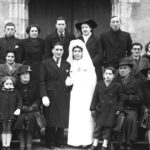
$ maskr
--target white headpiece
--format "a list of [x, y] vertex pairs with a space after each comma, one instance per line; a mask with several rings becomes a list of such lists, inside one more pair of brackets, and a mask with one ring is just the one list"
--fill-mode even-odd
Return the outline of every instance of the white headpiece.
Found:
[[83, 55], [81, 59], [81, 63], [82, 67], [87, 68], [93, 69], [92, 68], [94, 69], [94, 66], [88, 51], [85, 44], [82, 40], [78, 39], [74, 40], [73, 39], [70, 43], [69, 48], [69, 56], [67, 60], [70, 64], [72, 64], [74, 60], [73, 55], [73, 48], [77, 46], [81, 47], [83, 51]]

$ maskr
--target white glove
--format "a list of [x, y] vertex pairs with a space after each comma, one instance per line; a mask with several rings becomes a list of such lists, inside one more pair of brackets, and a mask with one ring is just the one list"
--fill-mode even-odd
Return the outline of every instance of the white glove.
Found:
[[65, 82], [66, 86], [71, 86], [73, 83], [72, 79], [70, 78], [72, 77], [67, 76], [69, 77], [67, 77]]
[[19, 115], [20, 115], [21, 110], [20, 109], [16, 109], [14, 113], [14, 115], [18, 116]]
[[43, 96], [45, 97], [42, 97], [42, 102], [45, 107], [48, 107], [50, 105], [50, 101], [48, 97], [47, 96]]

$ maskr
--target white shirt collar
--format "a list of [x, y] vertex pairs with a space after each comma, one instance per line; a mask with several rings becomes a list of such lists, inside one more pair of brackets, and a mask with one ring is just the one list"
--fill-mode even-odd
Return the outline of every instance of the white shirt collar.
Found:
[[88, 40], [92, 33], [90, 33], [90, 34], [86, 36], [84, 35], [82, 35], [85, 43], [87, 43]]

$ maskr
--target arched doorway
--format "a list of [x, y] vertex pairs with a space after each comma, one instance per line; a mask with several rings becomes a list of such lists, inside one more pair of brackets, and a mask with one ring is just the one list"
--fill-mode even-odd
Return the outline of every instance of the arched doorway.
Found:
[[74, 1], [70, 0], [50, 0], [52, 1], [46, 0], [31, 0], [29, 4], [29, 23], [36, 23], [40, 26], [42, 31], [40, 36], [44, 38], [46, 35], [54, 31], [55, 29], [55, 19], [59, 16], [65, 16], [67, 19], [67, 30], [76, 34], [77, 36], [77, 32], [75, 28], [74, 29], [74, 24], [80, 20], [87, 18], [91, 18], [95, 20], [97, 22], [98, 26], [95, 31], [96, 36], [97, 35], [98, 37], [100, 33], [108, 30], [109, 28], [109, 21], [111, 14], [111, 1], [109, 0], [78, 0]]

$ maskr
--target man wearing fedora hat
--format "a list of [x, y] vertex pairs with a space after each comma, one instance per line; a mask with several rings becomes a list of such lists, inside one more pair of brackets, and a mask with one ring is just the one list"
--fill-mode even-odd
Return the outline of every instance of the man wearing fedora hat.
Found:
[[80, 31], [81, 35], [81, 36], [77, 37], [80, 39], [84, 42], [91, 58], [96, 70], [97, 77], [97, 81], [98, 80], [102, 79], [102, 71], [101, 67], [100, 60], [101, 55], [100, 50], [98, 47], [98, 38], [93, 34], [93, 30], [97, 27], [97, 23], [94, 20], [90, 19], [88, 20], [86, 20], [76, 23], [75, 26], [78, 31]]
[[142, 92], [140, 86], [135, 77], [132, 73], [133, 64], [131, 59], [127, 58], [122, 58], [119, 63], [119, 67], [118, 71], [119, 73], [117, 78], [116, 79], [122, 86], [122, 101], [120, 107], [121, 105], [121, 113], [122, 111], [125, 115], [125, 119], [124, 119], [122, 131], [119, 138], [120, 144], [120, 150], [126, 150], [124, 149], [131, 150], [133, 145], [136, 141], [137, 137], [137, 122], [138, 108], [142, 101]]
[[104, 65], [109, 64], [113, 64], [115, 67], [118, 63], [120, 58], [123, 58], [130, 55], [131, 52], [132, 42], [131, 38], [129, 33], [121, 30], [120, 28], [121, 22], [120, 18], [117, 16], [112, 16], [110, 20], [110, 26], [111, 30], [107, 32], [105, 32], [100, 35], [99, 44], [100, 44], [99, 46], [102, 53], [102, 56]]
[[56, 21], [56, 25], [55, 23], [56, 30], [52, 33], [47, 36], [45, 40], [45, 54], [46, 52], [45, 57], [48, 58], [53, 56], [51, 49], [52, 51], [52, 45], [57, 42], [60, 42], [60, 40], [63, 44], [64, 48], [64, 52], [63, 59], [65, 59], [66, 60], [68, 56], [68, 47], [71, 40], [75, 39], [75, 36], [72, 34], [68, 32], [67, 33], [66, 26], [67, 28], [66, 22], [66, 18], [61, 16], [57, 18]]

